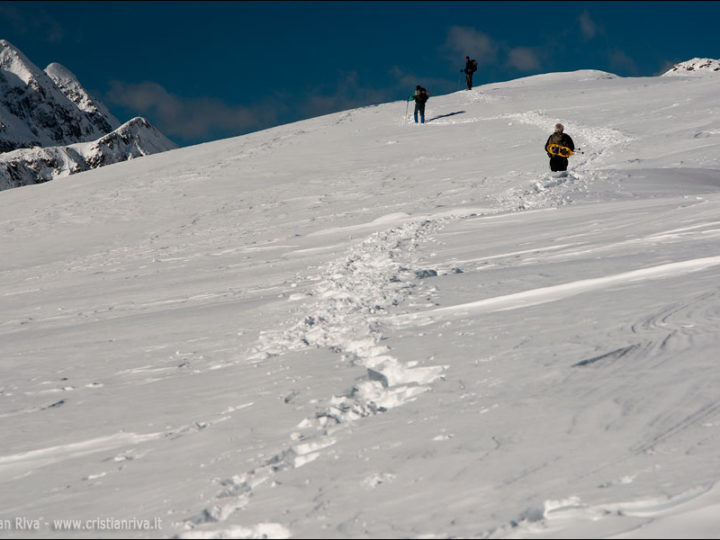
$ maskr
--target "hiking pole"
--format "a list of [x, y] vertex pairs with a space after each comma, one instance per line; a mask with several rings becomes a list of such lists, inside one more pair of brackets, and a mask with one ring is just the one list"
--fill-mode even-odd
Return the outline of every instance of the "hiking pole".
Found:
[[459, 91], [462, 78], [462, 71], [461, 69], [459, 76], [457, 85], [456, 90], [457, 91]]

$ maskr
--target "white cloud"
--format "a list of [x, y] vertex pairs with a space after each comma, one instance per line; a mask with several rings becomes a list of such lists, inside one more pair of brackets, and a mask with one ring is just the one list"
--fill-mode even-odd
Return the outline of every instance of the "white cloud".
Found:
[[541, 68], [540, 56], [535, 48], [525, 47], [511, 47], [507, 43], [494, 41], [488, 34], [470, 27], [454, 26], [449, 29], [446, 41], [443, 48], [464, 67], [464, 56], [469, 56], [477, 60], [479, 65], [492, 65], [498, 63], [500, 53], [506, 57], [506, 65], [520, 71], [533, 71]]
[[297, 91], [292, 94], [277, 93], [260, 104], [246, 107], [229, 105], [217, 99], [203, 98], [185, 98], [172, 93], [157, 83], [148, 81], [134, 84], [113, 81], [104, 99], [108, 104], [121, 107], [135, 114], [145, 116], [165, 134], [170, 137], [176, 136], [189, 140], [223, 136], [231, 136], [245, 132], [270, 127], [283, 118], [308, 118], [368, 105], [406, 98], [419, 83], [425, 85], [426, 81], [415, 80], [411, 75], [405, 75], [397, 68], [390, 72], [399, 82], [392, 87], [379, 88], [364, 83], [357, 72], [340, 72], [334, 84], [312, 88], [304, 92]]
[[120, 106], [146, 117], [164, 133], [169, 136], [178, 136], [189, 139], [205, 137], [219, 133], [230, 135], [261, 127], [273, 121], [275, 116], [270, 107], [245, 107], [228, 105], [217, 99], [203, 98], [183, 98], [169, 92], [159, 84], [152, 82], [145, 82], [134, 84], [113, 81], [106, 97], [108, 103]]
[[615, 49], [609, 53], [609, 61], [612, 69], [615, 70], [624, 71], [633, 74], [637, 74], [638, 70], [637, 65], [633, 59], [625, 52], [619, 49]]
[[316, 88], [306, 94], [307, 97], [297, 99], [297, 109], [306, 117], [312, 117], [357, 107], [385, 102], [397, 98], [394, 91], [364, 85], [360, 82], [358, 72], [352, 71], [350, 72], [341, 72], [334, 88], [330, 89], [324, 88]]
[[494, 42], [490, 36], [485, 33], [469, 27], [454, 26], [449, 29], [444, 48], [451, 52], [453, 56], [464, 62], [464, 56], [469, 56], [477, 60], [479, 64], [492, 64], [497, 62], [498, 45]]
[[598, 24], [592, 19], [588, 10], [584, 10], [579, 17], [579, 20], [581, 35], [587, 40], [593, 39], [599, 32]]
[[454, 81], [445, 78], [423, 77], [406, 72], [397, 66], [393, 66], [389, 71], [390, 75], [396, 80], [396, 86], [402, 90], [407, 90], [410, 94], [415, 88], [415, 86], [419, 84], [436, 94], [442, 91], [451, 91], [454, 87]]
[[508, 64], [516, 69], [520, 71], [532, 71], [540, 69], [541, 65], [537, 54], [533, 49], [526, 47], [517, 47], [512, 49], [508, 53]]

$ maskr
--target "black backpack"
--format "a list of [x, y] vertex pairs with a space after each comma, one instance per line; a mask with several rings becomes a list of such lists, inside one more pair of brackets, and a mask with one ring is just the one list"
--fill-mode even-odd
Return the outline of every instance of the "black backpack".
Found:
[[472, 73], [476, 72], [478, 68], [478, 64], [477, 60], [473, 59], [470, 61], [471, 68], [470, 68]]

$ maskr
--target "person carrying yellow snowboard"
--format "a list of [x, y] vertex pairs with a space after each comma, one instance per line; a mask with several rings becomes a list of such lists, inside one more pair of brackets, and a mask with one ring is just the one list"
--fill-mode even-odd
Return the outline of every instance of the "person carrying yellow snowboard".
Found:
[[568, 157], [573, 155], [575, 149], [573, 139], [564, 132], [564, 126], [559, 123], [556, 124], [554, 133], [550, 135], [545, 145], [545, 149], [550, 160], [550, 168], [552, 172], [563, 171], [567, 171], [568, 163]]

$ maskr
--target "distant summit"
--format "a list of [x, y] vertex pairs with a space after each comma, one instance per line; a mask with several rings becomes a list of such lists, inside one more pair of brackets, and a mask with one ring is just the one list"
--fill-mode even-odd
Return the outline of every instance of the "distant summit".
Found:
[[[69, 144], [94, 140], [106, 134], [113, 129], [110, 118], [102, 118], [99, 126], [91, 119], [91, 115], [73, 102], [48, 74], [37, 67], [22, 53], [6, 40], [0, 40], [0, 122], [0, 151], [5, 152], [19, 148]], [[120, 124], [115, 120], [115, 127]]]
[[103, 132], [107, 133], [119, 127], [121, 122], [111, 114], [107, 108], [100, 101], [93, 99], [80, 83], [74, 74], [59, 63], [51, 63], [46, 67], [45, 72], [53, 81], [66, 97], [76, 104], [81, 111], [85, 112], [92, 124]]
[[51, 63], [43, 72], [7, 40], [0, 40], [0, 190], [47, 181], [57, 177], [140, 156], [169, 150], [177, 146], [151, 126], [145, 119], [137, 118], [123, 124], [111, 114], [104, 104], [89, 94], [70, 70], [57, 63]]
[[693, 58], [693, 59], [682, 62], [675, 65], [661, 76], [691, 76], [702, 75], [710, 73], [720, 73], [720, 60], [716, 59], [702, 58]]

